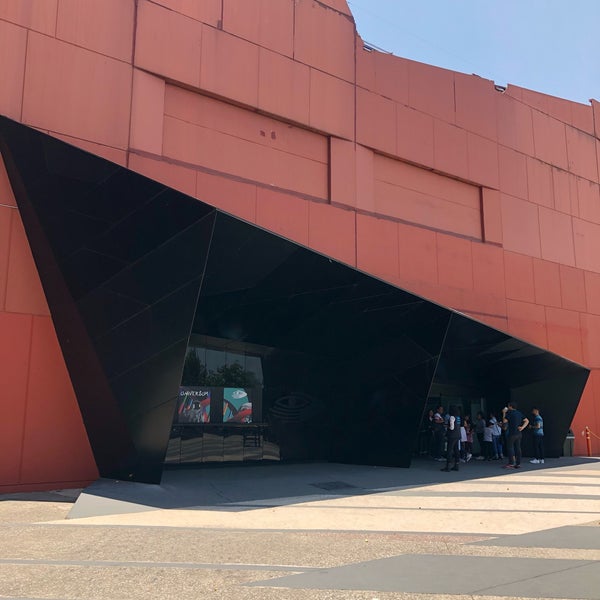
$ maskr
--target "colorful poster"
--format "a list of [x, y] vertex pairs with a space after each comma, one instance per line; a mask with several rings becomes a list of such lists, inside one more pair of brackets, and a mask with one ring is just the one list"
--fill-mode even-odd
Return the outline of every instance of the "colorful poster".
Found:
[[223, 422], [242, 423], [252, 423], [252, 404], [246, 390], [242, 388], [224, 388], [223, 397]]
[[178, 425], [187, 423], [191, 424], [206, 423], [210, 423], [210, 413], [211, 391], [205, 388], [195, 387], [180, 387], [177, 420]]

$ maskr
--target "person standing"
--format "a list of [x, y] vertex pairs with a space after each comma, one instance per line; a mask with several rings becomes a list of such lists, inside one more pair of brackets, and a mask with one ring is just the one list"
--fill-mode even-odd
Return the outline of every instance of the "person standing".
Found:
[[470, 461], [472, 457], [473, 447], [473, 429], [471, 421], [470, 416], [466, 416], [464, 419], [467, 440], [465, 443], [466, 458], [466, 462]]
[[504, 467], [509, 469], [516, 468], [520, 468], [522, 455], [521, 447], [522, 431], [528, 426], [529, 421], [518, 409], [516, 402], [512, 401], [502, 410], [503, 421], [507, 426], [507, 453], [509, 461]]
[[484, 417], [482, 412], [478, 412], [476, 416], [475, 423], [475, 433], [478, 440], [479, 450], [479, 454], [476, 458], [476, 460], [484, 460], [484, 432], [486, 425], [486, 421]]
[[433, 416], [434, 451], [434, 459], [438, 461], [443, 461], [445, 431], [444, 408], [440, 404], [437, 408]]
[[501, 440], [502, 432], [501, 427], [498, 422], [495, 416], [495, 412], [491, 412], [489, 416], [489, 420], [492, 424], [493, 444], [493, 459], [496, 460], [503, 458], [502, 451], [502, 447]]
[[434, 412], [430, 409], [427, 414], [423, 417], [418, 439], [418, 451], [420, 455], [425, 455], [429, 454], [432, 455], [433, 437], [433, 416]]
[[459, 447], [460, 461], [466, 464], [466, 457], [467, 453], [466, 448], [467, 439], [466, 422], [466, 416], [461, 425], [460, 430], [460, 442]]
[[[458, 407], [451, 407], [448, 423], [448, 427], [446, 431], [447, 444], [446, 465], [441, 471], [449, 472], [450, 470], [459, 471], [460, 454], [459, 447], [461, 436], [461, 432], [462, 420], [460, 415], [460, 411]], [[450, 463], [453, 459], [454, 464], [452, 468], [450, 468]]]
[[531, 426], [533, 431], [534, 453], [534, 458], [529, 462], [533, 464], [544, 464], [544, 424], [543, 419], [538, 408], [534, 407], [532, 410], [533, 417], [533, 421]]
[[493, 424], [490, 419], [490, 421], [488, 421], [484, 430], [484, 439], [483, 443], [484, 447], [484, 457], [486, 461], [491, 461], [493, 456]]

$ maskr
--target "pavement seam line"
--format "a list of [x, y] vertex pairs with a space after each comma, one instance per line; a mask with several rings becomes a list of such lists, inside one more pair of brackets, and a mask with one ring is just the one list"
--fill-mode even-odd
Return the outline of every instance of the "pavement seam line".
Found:
[[[554, 571], [551, 574], [554, 575], [594, 564], [600, 564], [600, 561], [581, 561], [581, 564]], [[546, 577], [550, 574], [544, 573], [542, 574], [515, 580], [510, 582], [510, 585], [522, 583]], [[480, 589], [475, 591], [474, 594], [478, 595], [482, 595], [492, 590], [506, 586], [506, 583], [500, 584], [485, 588]], [[547, 559], [550, 560], [564, 560], [562, 559]]]
[[166, 568], [232, 570], [243, 570], [308, 572], [322, 570], [324, 567], [318, 567], [290, 565], [249, 564], [229, 563], [203, 563], [169, 562], [131, 561], [114, 561], [91, 560], [87, 561], [40, 559], [0, 559], [0, 565], [37, 565], [60, 566], [103, 567], [129, 567], [152, 568]]

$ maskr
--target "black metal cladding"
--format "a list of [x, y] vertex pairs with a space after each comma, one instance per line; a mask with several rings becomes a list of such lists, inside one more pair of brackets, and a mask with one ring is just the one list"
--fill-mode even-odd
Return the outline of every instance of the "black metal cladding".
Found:
[[2, 118], [2, 152], [42, 282], [97, 465], [102, 476], [153, 482], [160, 481], [163, 459], [180, 380], [182, 366], [216, 213], [212, 208], [164, 186], [28, 128]]
[[[314, 459], [408, 467], [419, 425], [431, 389], [451, 386], [474, 390], [500, 408], [510, 398], [520, 400], [524, 413], [537, 403], [547, 419], [547, 446], [550, 455], [558, 455], [587, 378], [588, 370], [221, 212], [212, 207], [22, 125], [0, 117], [0, 144], [101, 476], [158, 483], [170, 435], [177, 462], [194, 455], [195, 436], [205, 436], [204, 451], [218, 460], [244, 460], [244, 454], [208, 444], [232, 434], [226, 427], [194, 427], [173, 435], [171, 430], [186, 352], [192, 339], [210, 339], [225, 347], [263, 347], [261, 397], [256, 409], [265, 439], [277, 448], [278, 459]], [[308, 396], [313, 402], [310, 418], [287, 418], [280, 399]], [[268, 457], [252, 450], [254, 459]]]

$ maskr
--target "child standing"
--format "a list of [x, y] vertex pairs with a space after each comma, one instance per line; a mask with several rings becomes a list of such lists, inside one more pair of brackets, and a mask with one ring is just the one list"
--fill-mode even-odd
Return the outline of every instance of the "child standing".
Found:
[[493, 456], [493, 427], [494, 425], [490, 419], [486, 424], [483, 434], [484, 457], [486, 461], [491, 461]]
[[500, 426], [493, 411], [490, 415], [489, 420], [492, 424], [492, 433], [493, 437], [492, 441], [493, 447], [493, 459], [496, 460], [503, 458], [502, 447], [501, 441], [502, 431]]

